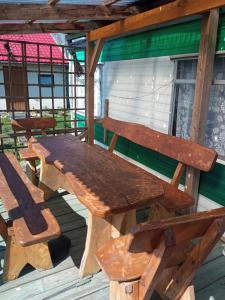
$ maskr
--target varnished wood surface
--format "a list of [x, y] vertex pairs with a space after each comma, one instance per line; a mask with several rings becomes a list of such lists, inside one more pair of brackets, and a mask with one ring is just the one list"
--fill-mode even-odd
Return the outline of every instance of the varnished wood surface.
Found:
[[144, 147], [151, 149], [187, 165], [203, 171], [207, 171], [211, 170], [214, 165], [218, 155], [215, 150], [204, 147], [196, 143], [177, 137], [158, 132], [143, 125], [121, 121], [113, 119], [107, 117], [103, 121], [103, 125], [106, 129], [111, 131], [115, 133], [116, 135], [121, 136], [127, 139]]
[[[49, 299], [66, 300], [64, 299], [85, 300], [95, 299], [98, 300], [107, 300], [109, 292], [109, 282], [103, 272], [81, 279], [79, 277], [79, 262], [83, 251], [86, 232], [86, 226], [87, 210], [74, 195], [61, 193], [52, 198], [47, 204], [57, 219], [62, 229], [62, 233], [66, 236], [71, 239], [72, 245], [69, 256], [61, 260], [51, 269], [40, 272], [37, 270], [28, 269], [25, 273], [16, 280], [5, 283], [2, 282], [2, 271], [0, 275], [0, 289], [1, 299], [7, 300], [11, 300], [15, 298], [15, 290], [17, 299], [22, 300], [33, 299], [38, 300]], [[225, 268], [221, 267], [225, 264], [225, 258], [222, 254], [223, 247], [222, 243], [218, 243], [208, 258], [199, 271], [194, 280], [196, 300], [209, 300], [210, 296], [218, 300], [223, 299], [224, 294], [225, 272]], [[140, 209], [137, 214], [138, 218], [138, 222], [142, 222], [147, 218], [148, 210]], [[4, 257], [5, 245], [4, 240], [0, 240], [0, 256], [3, 261]], [[1, 202], [0, 203], [0, 213], [5, 217], [7, 217]], [[160, 300], [157, 296], [150, 300]]]
[[53, 118], [27, 118], [25, 119], [13, 119], [11, 122], [13, 130], [18, 131], [37, 129], [41, 129], [52, 128], [56, 126], [56, 120]]
[[95, 215], [101, 217], [106, 217], [112, 214], [124, 212], [128, 210], [140, 207], [144, 205], [161, 199], [164, 193], [163, 188], [158, 178], [147, 172], [115, 155], [108, 152], [103, 148], [89, 145], [80, 141], [76, 137], [70, 136], [59, 136], [55, 137], [40, 138], [38, 143], [32, 144], [32, 148], [38, 157], [45, 159], [46, 163], [53, 164], [65, 175], [74, 192], [82, 203]]
[[36, 159], [38, 159], [35, 153], [29, 148], [23, 148], [25, 149], [21, 149], [19, 152], [20, 158], [26, 160], [32, 160], [32, 161]]
[[41, 242], [47, 241], [60, 235], [60, 228], [56, 220], [49, 210], [45, 205], [43, 198], [43, 192], [31, 183], [23, 171], [22, 168], [16, 158], [11, 152], [6, 154], [0, 154], [0, 196], [5, 208], [8, 212], [10, 217], [13, 221], [13, 226], [16, 240], [24, 246], [26, 246]]

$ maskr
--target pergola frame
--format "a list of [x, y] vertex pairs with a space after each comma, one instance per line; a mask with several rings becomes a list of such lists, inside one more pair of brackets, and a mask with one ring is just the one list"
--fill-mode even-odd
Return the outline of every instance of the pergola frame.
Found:
[[[210, 91], [213, 75], [213, 70], [219, 15], [219, 8], [225, 5], [225, 0], [206, 0], [201, 2], [193, 0], [179, 0], [128, 18], [89, 32], [87, 35], [87, 49], [94, 49], [94, 41], [97, 41], [94, 53], [98, 53], [98, 57], [91, 55], [87, 57], [87, 66], [94, 58], [97, 62], [101, 51], [97, 48], [101, 39], [101, 48], [103, 40], [114, 38], [126, 34], [142, 30], [174, 20], [197, 14], [207, 13], [203, 20], [199, 53], [195, 94], [192, 119], [191, 132], [191, 140], [199, 143], [203, 143], [210, 95]], [[88, 140], [91, 145], [94, 141], [94, 81], [88, 72], [87, 82], [89, 82], [87, 89], [88, 135]], [[189, 167], [186, 176], [186, 183], [185, 190], [195, 198], [195, 203], [193, 210], [197, 210], [198, 200], [198, 193], [200, 173]]]

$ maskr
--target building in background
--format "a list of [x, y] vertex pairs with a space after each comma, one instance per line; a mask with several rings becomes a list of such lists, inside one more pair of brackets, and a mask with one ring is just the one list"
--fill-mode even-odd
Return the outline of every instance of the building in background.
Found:
[[26, 111], [32, 110], [38, 114], [41, 109], [62, 109], [64, 106], [64, 101], [66, 101], [66, 106], [69, 105], [68, 94], [68, 69], [69, 65], [67, 59], [67, 52], [62, 53], [62, 49], [56, 42], [57, 39], [50, 34], [12, 34], [0, 36], [0, 109], [1, 113], [13, 111], [16, 111], [17, 116], [23, 116]]

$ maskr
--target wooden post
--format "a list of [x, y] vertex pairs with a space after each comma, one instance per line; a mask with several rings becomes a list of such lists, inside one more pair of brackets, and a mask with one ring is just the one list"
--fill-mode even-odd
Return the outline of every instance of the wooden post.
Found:
[[94, 43], [89, 41], [88, 34], [87, 34], [86, 65], [87, 63], [86, 74], [86, 87], [87, 109], [87, 114], [88, 136], [88, 143], [92, 145], [94, 142], [94, 74], [98, 61], [103, 45], [103, 40], [101, 39], [96, 42], [96, 46], [94, 46]]
[[[104, 118], [107, 117], [108, 117], [109, 111], [109, 100], [107, 99], [105, 99], [104, 108]], [[104, 128], [104, 139], [103, 137], [104, 143], [106, 143], [108, 142], [108, 133], [107, 129]]]
[[[213, 70], [215, 53], [216, 47], [217, 35], [219, 16], [219, 9], [213, 9], [203, 20], [202, 24], [202, 28], [200, 45], [198, 62], [197, 69], [197, 74], [194, 100], [192, 116], [191, 132], [190, 135], [191, 140], [200, 144], [204, 144], [205, 133], [205, 129], [207, 118], [210, 95], [211, 86], [213, 77]], [[195, 204], [192, 210], [196, 211], [198, 203], [198, 190], [199, 186], [200, 172], [192, 168], [187, 168], [186, 183], [186, 192], [193, 196], [195, 199]]]

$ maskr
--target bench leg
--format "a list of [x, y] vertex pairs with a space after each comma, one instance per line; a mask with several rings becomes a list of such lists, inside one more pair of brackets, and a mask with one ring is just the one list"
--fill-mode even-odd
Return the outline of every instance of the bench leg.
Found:
[[41, 243], [34, 245], [23, 247], [16, 242], [14, 235], [10, 233], [7, 238], [6, 251], [5, 255], [3, 275], [4, 281], [8, 281], [13, 280], [17, 278], [24, 267], [28, 264], [32, 266], [37, 269], [47, 270], [53, 266], [52, 263], [47, 243]]
[[34, 185], [36, 185], [36, 167], [35, 160], [30, 160], [32, 161], [26, 161], [26, 174], [27, 176]]
[[134, 210], [127, 213], [118, 214], [108, 218], [106, 220], [95, 216], [88, 212], [88, 223], [87, 225], [88, 229], [86, 241], [85, 248], [81, 263], [80, 270], [80, 277], [84, 277], [91, 274], [97, 273], [101, 269], [97, 262], [95, 258], [95, 254], [99, 248], [112, 238], [116, 238], [123, 234], [127, 233], [128, 230], [131, 226], [136, 224], [136, 211]]
[[139, 294], [138, 296], [139, 288], [139, 281], [135, 281], [127, 283], [121, 283], [114, 281], [110, 281], [109, 298], [109, 300], [139, 300]]
[[179, 299], [182, 300], [195, 300], [195, 297], [194, 286], [192, 285], [188, 287], [181, 298]]

